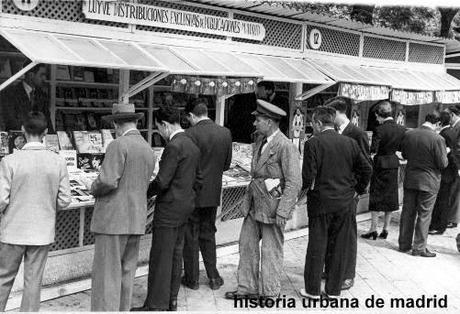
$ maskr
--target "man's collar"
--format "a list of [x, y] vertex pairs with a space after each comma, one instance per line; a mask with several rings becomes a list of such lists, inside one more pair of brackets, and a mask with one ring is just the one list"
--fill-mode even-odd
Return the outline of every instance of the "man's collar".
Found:
[[22, 150], [33, 149], [46, 149], [46, 145], [40, 142], [28, 142], [23, 146]]
[[434, 126], [430, 123], [428, 122], [426, 122], [422, 124], [422, 127], [428, 128], [433, 131], [434, 131], [436, 130]]
[[454, 123], [452, 126], [452, 127], [456, 127], [454, 126], [459, 123], [460, 119], [459, 117]]
[[273, 134], [267, 137], [267, 143], [270, 143], [275, 137], [278, 133], [279, 131], [280, 133], [280, 129], [276, 129], [275, 133], [274, 131]]
[[25, 91], [28, 97], [30, 98], [31, 92], [32, 94], [33, 88], [28, 84], [27, 83], [27, 82], [23, 80], [22, 83]]
[[127, 130], [120, 136], [124, 136], [128, 133], [132, 131], [136, 131], [138, 129], [134, 128], [131, 128]]
[[347, 117], [345, 121], [342, 125], [339, 126], [339, 133], [342, 134], [343, 132], [350, 123], [350, 121]]
[[450, 127], [450, 125], [446, 125], [441, 127], [440, 132], [444, 130], [445, 129]]
[[321, 132], [321, 133], [331, 130], [335, 131], [336, 130], [332, 127], [325, 127]]
[[170, 142], [172, 140], [174, 136], [180, 133], [184, 132], [185, 131], [181, 128], [177, 130], [172, 133], [169, 138]]
[[198, 123], [194, 124], [197, 125], [198, 124], [207, 121], [205, 122], [212, 121], [209, 117], [204, 117], [206, 118], [203, 118], [196, 122]]
[[388, 117], [386, 118], [381, 122], [391, 121], [389, 120], [394, 120], [393, 117]]

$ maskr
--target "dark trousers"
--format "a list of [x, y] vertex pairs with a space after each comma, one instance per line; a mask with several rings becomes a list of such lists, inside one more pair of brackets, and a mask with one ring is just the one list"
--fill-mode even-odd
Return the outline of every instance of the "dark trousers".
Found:
[[135, 273], [137, 269], [137, 264], [139, 252], [140, 235], [121, 235], [95, 234], [95, 246], [92, 276], [91, 311], [129, 311], [131, 305], [134, 283]]
[[431, 216], [436, 199], [437, 193], [404, 188], [403, 207], [400, 220], [399, 245], [400, 250], [406, 251], [412, 248], [413, 251], [421, 252], [425, 252], [429, 228], [431, 221]]
[[38, 312], [40, 304], [40, 293], [43, 275], [48, 254], [49, 249], [49, 245], [39, 246], [13, 245], [0, 242], [0, 312], [4, 312], [11, 289], [23, 258], [24, 258], [24, 287], [20, 309], [21, 312]]
[[[352, 233], [354, 211], [350, 208], [344, 208], [346, 209], [309, 218], [309, 237], [304, 272], [305, 288], [308, 293], [314, 295], [320, 295], [321, 291], [321, 277], [325, 264], [326, 255], [328, 260], [327, 276], [325, 290], [326, 294], [336, 296], [340, 295], [342, 285], [348, 265], [349, 255], [347, 251], [349, 247], [350, 237]], [[328, 249], [331, 254], [327, 254]]]
[[446, 230], [449, 221], [449, 217], [451, 213], [451, 209], [453, 205], [454, 198], [459, 198], [454, 194], [456, 191], [456, 186], [455, 182], [449, 182], [441, 181], [440, 187], [433, 210], [431, 223], [430, 225], [430, 229], [437, 230], [443, 232]]
[[199, 252], [200, 250], [206, 270], [209, 279], [214, 279], [220, 277], [216, 265], [216, 242], [215, 237], [216, 229], [215, 224], [217, 207], [206, 207], [204, 208], [196, 208], [190, 217], [185, 230], [185, 235], [183, 255], [185, 280], [192, 283], [199, 281]]
[[447, 218], [449, 223], [459, 223], [460, 221], [460, 177], [456, 176], [454, 182], [452, 183], [451, 198], [450, 197], [451, 203], [449, 209], [448, 218]]
[[[357, 223], [356, 219], [357, 205], [360, 198], [356, 197], [351, 205], [353, 213], [351, 224], [352, 222], [352, 227], [350, 228], [349, 239], [347, 242], [348, 246], [346, 250], [347, 257], [347, 261], [344, 279], [354, 279], [356, 274], [357, 249]], [[325, 263], [325, 273], [327, 274], [329, 270], [329, 263], [331, 260], [331, 253], [332, 255], [331, 248], [334, 246], [328, 241], [327, 254]]]
[[185, 224], [177, 227], [168, 227], [154, 226], [152, 234], [152, 244], [150, 253], [147, 295], [144, 306], [157, 309], [169, 309], [170, 301], [176, 299], [179, 291], [182, 267], [182, 258], [184, 239]]

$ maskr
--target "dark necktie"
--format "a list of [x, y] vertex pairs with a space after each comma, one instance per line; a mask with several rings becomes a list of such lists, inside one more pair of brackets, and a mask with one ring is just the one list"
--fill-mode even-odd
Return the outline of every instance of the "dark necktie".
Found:
[[267, 140], [267, 138], [264, 138], [259, 149], [258, 156], [259, 160], [262, 153], [262, 150], [264, 146], [264, 145], [268, 143]]

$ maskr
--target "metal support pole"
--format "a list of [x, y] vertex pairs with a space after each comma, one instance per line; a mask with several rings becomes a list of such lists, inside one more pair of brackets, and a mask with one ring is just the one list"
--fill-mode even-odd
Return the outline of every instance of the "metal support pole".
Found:
[[225, 113], [225, 103], [226, 97], [224, 96], [220, 96], [216, 98], [216, 124], [223, 126], [224, 125]]

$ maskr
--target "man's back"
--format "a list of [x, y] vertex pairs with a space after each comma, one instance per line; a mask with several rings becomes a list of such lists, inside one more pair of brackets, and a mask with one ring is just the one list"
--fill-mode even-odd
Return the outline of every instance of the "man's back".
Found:
[[405, 135], [401, 144], [401, 150], [404, 158], [408, 160], [405, 174], [404, 187], [407, 188], [430, 192], [438, 192], [441, 178], [441, 170], [448, 166], [445, 142], [443, 138], [427, 127], [423, 127], [408, 131]]
[[5, 209], [1, 222], [0, 234], [0, 241], [5, 243], [27, 245], [46, 245], [54, 242], [56, 209], [67, 207], [70, 203], [70, 189], [65, 160], [55, 153], [47, 150], [43, 145], [35, 145], [30, 143], [21, 150], [5, 157], [1, 162], [0, 179], [0, 210]]
[[355, 140], [357, 143], [360, 149], [367, 159], [368, 158], [370, 161], [370, 152], [369, 141], [367, 133], [362, 130], [354, 125], [350, 122], [347, 126], [343, 131], [342, 135], [349, 137]]
[[191, 138], [183, 132], [175, 135], [165, 148], [160, 163], [160, 169], [158, 175], [149, 187], [149, 195], [153, 194], [157, 194], [154, 223], [159, 226], [165, 226], [174, 227], [185, 223], [188, 217], [192, 212], [195, 207], [195, 200], [197, 184], [201, 184], [201, 176], [199, 175], [200, 151]]
[[405, 129], [403, 126], [396, 124], [394, 120], [391, 119], [384, 122], [376, 128], [375, 134], [373, 136], [371, 148], [371, 152], [381, 156], [389, 155], [393, 155], [398, 150], [402, 139], [405, 133]]
[[327, 130], [316, 135], [306, 142], [305, 149], [304, 167], [303, 174], [304, 188], [308, 188], [311, 183], [313, 184], [313, 190], [310, 194], [313, 198], [317, 198], [321, 204], [320, 208], [313, 208], [309, 209], [309, 215], [319, 214], [332, 211], [337, 210], [348, 205], [347, 201], [351, 201], [355, 192], [362, 193], [367, 185], [369, 181], [372, 170], [371, 165], [361, 152], [356, 142], [352, 139], [338, 134], [333, 130]]
[[215, 207], [220, 205], [220, 200], [222, 184], [222, 175], [223, 171], [228, 170], [231, 162], [232, 152], [232, 141], [231, 134], [229, 130], [216, 124], [211, 120], [207, 119], [199, 122], [194, 126], [188, 129], [187, 132], [193, 140], [200, 150], [201, 154], [200, 159], [200, 165], [203, 177], [203, 185], [201, 190], [198, 194], [196, 200], [196, 207]]
[[155, 158], [152, 150], [137, 130], [117, 138], [109, 144], [99, 177], [93, 185], [92, 192], [96, 197], [96, 201], [91, 228], [92, 232], [107, 234], [144, 234], [147, 211], [147, 201], [146, 194], [149, 182], [153, 173]]

